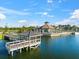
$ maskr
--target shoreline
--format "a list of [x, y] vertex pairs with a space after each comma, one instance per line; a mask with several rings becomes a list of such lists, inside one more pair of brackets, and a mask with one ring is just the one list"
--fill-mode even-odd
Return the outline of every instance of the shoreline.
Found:
[[59, 36], [70, 35], [73, 33], [71, 32], [64, 32], [60, 33], [53, 33], [49, 36], [53, 37], [56, 36], [54, 37]]

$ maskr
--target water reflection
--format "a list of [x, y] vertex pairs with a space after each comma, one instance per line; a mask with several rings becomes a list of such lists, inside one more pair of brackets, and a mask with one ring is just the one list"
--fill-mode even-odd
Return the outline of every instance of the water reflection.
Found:
[[13, 57], [9, 55], [8, 54], [6, 49], [5, 48], [5, 42], [4, 41], [0, 41], [0, 59], [79, 59], [79, 36], [66, 36], [62, 37], [51, 37], [53, 38], [47, 37], [42, 37], [42, 39], [40, 47], [36, 49], [32, 49], [31, 51], [27, 51], [23, 50], [23, 52], [21, 54], [16, 52], [14, 56], [15, 57]]
[[[78, 41], [79, 37], [79, 36], [63, 36], [65, 37], [53, 38], [46, 41], [46, 38], [44, 43], [43, 41], [43, 43], [41, 46], [44, 47], [42, 46], [46, 47], [45, 50], [43, 47], [42, 50], [41, 49], [42, 53], [45, 53], [45, 57], [43, 58], [47, 59], [45, 58], [50, 58], [54, 59], [52, 58], [57, 59], [79, 59], [78, 54], [79, 56], [79, 42], [78, 44], [79, 40]], [[48, 42], [48, 44], [44, 45], [43, 45], [45, 43]], [[43, 50], [44, 50], [45, 51], [43, 51]], [[47, 54], [46, 55], [46, 53], [47, 53]]]

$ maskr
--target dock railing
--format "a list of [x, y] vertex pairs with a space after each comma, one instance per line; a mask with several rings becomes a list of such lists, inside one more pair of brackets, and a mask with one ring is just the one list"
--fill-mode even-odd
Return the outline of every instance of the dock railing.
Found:
[[30, 49], [34, 47], [35, 49], [35, 46], [39, 46], [41, 42], [41, 41], [40, 37], [39, 39], [27, 40], [20, 40], [11, 42], [7, 42], [6, 44], [6, 48], [7, 48], [9, 55], [11, 53], [13, 57], [13, 51], [20, 50], [23, 48], [26, 48], [28, 51], [28, 46]]

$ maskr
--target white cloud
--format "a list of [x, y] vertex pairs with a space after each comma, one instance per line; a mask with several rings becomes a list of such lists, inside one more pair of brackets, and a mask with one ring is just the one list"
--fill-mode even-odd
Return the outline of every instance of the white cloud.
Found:
[[62, 9], [63, 12], [68, 12], [66, 13], [73, 11], [70, 9]]
[[74, 25], [78, 25], [79, 23], [78, 24], [79, 18], [79, 9], [75, 9], [77, 10], [74, 10], [68, 18], [63, 20], [63, 21], [56, 22], [55, 24], [59, 24], [64, 25], [69, 24]]
[[6, 19], [6, 16], [4, 14], [0, 13], [0, 20], [2, 20]]
[[44, 17], [45, 16], [49, 18], [53, 18], [54, 16], [53, 15], [49, 15], [49, 13], [47, 12], [37, 12], [34, 14], [38, 14], [42, 16], [40, 17]]
[[48, 3], [53, 3], [53, 0], [47, 0]]
[[34, 21], [30, 22], [29, 20], [28, 24], [29, 22], [28, 26], [37, 26], [39, 22], [38, 21]]
[[48, 15], [48, 12], [37, 12], [34, 14], [38, 14], [44, 16]]
[[11, 14], [22, 15], [28, 15], [30, 13], [18, 11], [12, 9], [8, 9], [3, 7], [0, 7], [0, 11], [3, 11], [3, 13]]
[[34, 14], [46, 15], [49, 13], [47, 12], [37, 12]]
[[58, 0], [58, 3], [66, 2], [68, 0]]
[[66, 19], [62, 21], [60, 21], [55, 23], [55, 25], [69, 25], [67, 24], [74, 25], [79, 25], [79, 24], [76, 20]]
[[44, 12], [43, 11], [42, 16], [45, 16], [49, 18], [53, 18], [54, 16], [53, 15], [49, 15], [49, 13], [48, 12]]
[[49, 18], [53, 18], [55, 16], [51, 15], [48, 15]]
[[46, 1], [50, 4], [55, 3], [61, 3], [67, 1], [65, 0], [48, 0]]
[[30, 9], [23, 9], [23, 11], [28, 11]]
[[65, 20], [57, 22], [54, 24], [59, 25], [59, 24], [63, 25], [72, 24], [70, 23], [74, 22], [68, 19], [65, 19]]
[[65, 0], [59, 0], [58, 3], [61, 3], [67, 1]]
[[19, 20], [18, 23], [26, 23], [28, 21], [26, 20]]
[[45, 9], [48, 11], [52, 11], [53, 9], [49, 7], [50, 8]]
[[48, 12], [43, 12], [43, 15], [48, 15]]
[[[27, 26], [28, 21], [25, 19], [21, 20], [18, 20], [17, 23], [18, 27]], [[17, 27], [16, 25], [15, 27]]]
[[33, 21], [35, 20], [31, 21], [33, 20], [19, 20], [18, 23], [19, 26], [35, 26], [39, 25], [39, 22], [37, 21]]
[[62, 0], [59, 0], [58, 3], [62, 3]]
[[77, 10], [73, 10], [75, 11], [70, 14], [72, 14], [70, 18], [71, 19], [79, 19], [79, 9], [75, 9]]

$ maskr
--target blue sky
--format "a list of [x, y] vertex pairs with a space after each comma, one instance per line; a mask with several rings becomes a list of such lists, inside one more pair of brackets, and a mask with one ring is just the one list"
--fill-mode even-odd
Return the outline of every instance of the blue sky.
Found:
[[75, 25], [79, 25], [78, 21], [79, 23], [79, 0], [0, 0], [0, 26], [4, 27], [6, 25], [10, 27], [13, 27], [24, 26], [22, 25], [27, 26], [37, 26], [41, 25], [46, 21], [50, 22], [50, 24], [56, 24], [54, 25], [63, 24], [68, 24]]

